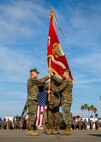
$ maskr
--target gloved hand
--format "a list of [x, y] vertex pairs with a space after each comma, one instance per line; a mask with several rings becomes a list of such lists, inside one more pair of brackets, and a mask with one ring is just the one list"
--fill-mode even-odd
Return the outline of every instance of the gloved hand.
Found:
[[51, 70], [53, 69], [49, 69], [48, 71], [51, 76], [55, 75], [53, 74], [55, 73]]

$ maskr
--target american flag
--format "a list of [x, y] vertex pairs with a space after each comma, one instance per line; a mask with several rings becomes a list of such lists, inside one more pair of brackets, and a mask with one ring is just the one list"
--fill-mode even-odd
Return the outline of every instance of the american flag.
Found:
[[47, 93], [45, 91], [41, 91], [43, 92], [40, 92], [38, 100], [38, 106], [37, 115], [37, 119], [36, 126], [43, 126], [44, 122], [43, 121], [43, 115], [40, 113], [43, 112], [46, 108], [47, 110], [46, 101], [47, 97]]

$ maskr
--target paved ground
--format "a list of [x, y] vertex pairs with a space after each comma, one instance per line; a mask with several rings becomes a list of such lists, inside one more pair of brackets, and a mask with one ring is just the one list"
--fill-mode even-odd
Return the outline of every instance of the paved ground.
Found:
[[40, 130], [40, 135], [38, 136], [32, 137], [34, 136], [28, 136], [26, 135], [26, 131], [24, 130], [0, 130], [0, 142], [101, 142], [101, 130], [97, 131], [96, 130], [90, 131], [78, 130], [72, 131], [72, 135], [71, 136], [67, 136], [53, 135], [48, 136], [45, 134]]

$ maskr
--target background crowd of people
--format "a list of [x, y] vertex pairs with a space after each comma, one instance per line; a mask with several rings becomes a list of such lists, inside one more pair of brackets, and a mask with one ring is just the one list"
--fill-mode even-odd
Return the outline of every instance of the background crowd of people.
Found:
[[93, 130], [94, 129], [99, 130], [100, 126], [100, 123], [98, 119], [94, 121], [93, 121], [89, 118], [87, 122], [87, 119], [77, 118], [79, 117], [73, 117], [72, 121], [71, 126], [73, 130], [77, 129], [78, 130]]
[[[25, 130], [28, 128], [28, 117], [23, 117], [23, 118], [16, 116], [18, 117], [14, 117], [13, 120], [13, 121], [8, 119], [7, 121], [4, 117], [3, 121], [0, 117], [0, 131], [1, 129], [6, 130], [6, 129], [13, 130], [22, 130], [20, 129]], [[87, 119], [82, 120], [82, 118], [78, 117], [73, 117], [72, 120], [71, 125], [71, 129], [74, 130], [99, 130], [101, 128], [101, 124], [100, 124], [99, 120], [96, 120], [94, 123], [91, 119], [88, 123]], [[60, 127], [60, 129], [65, 129], [65, 124], [62, 120]], [[44, 128], [44, 126], [40, 127], [43, 128]]]
[[23, 118], [19, 117], [14, 117], [13, 120], [8, 120], [10, 119], [6, 120], [4, 117], [3, 121], [1, 118], [0, 121], [0, 129], [2, 129], [7, 130], [5, 129], [13, 130], [13, 129], [17, 130], [20, 129], [18, 130], [23, 129], [27, 129], [27, 120], [24, 116]]

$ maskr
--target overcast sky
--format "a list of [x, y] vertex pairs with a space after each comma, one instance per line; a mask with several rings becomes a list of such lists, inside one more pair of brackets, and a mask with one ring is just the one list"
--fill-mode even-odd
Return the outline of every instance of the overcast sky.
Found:
[[86, 103], [89, 105], [93, 104], [98, 110], [101, 117], [101, 102], [99, 99], [101, 95], [101, 1], [99, 0], [51, 0], [0, 0], [0, 116], [12, 116], [18, 114], [20, 115], [26, 100], [27, 93], [26, 86], [27, 80], [29, 76], [29, 72], [30, 68], [36, 67], [40, 72], [40, 77], [46, 76], [48, 71], [47, 64], [47, 39], [49, 24], [49, 8], [53, 7], [54, 10], [60, 25], [62, 29], [66, 34], [68, 38], [64, 38], [60, 31], [59, 31], [57, 27], [57, 32], [65, 54], [69, 63], [70, 68], [72, 72], [74, 80], [73, 95], [73, 100], [72, 111], [74, 115], [79, 114], [81, 115], [80, 106]]

